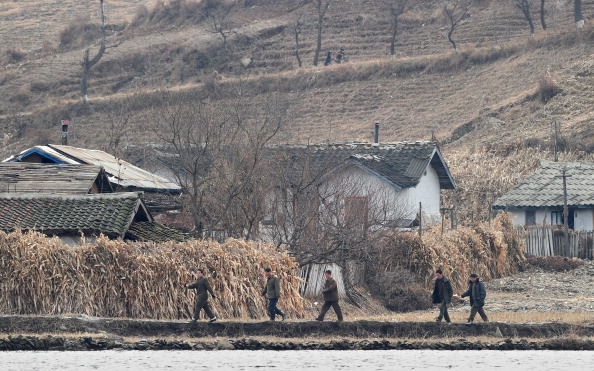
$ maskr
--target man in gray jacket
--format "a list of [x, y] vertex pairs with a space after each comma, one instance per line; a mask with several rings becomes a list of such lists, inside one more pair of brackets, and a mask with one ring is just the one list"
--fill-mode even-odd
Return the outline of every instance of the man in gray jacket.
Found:
[[325, 315], [331, 306], [333, 308], [337, 316], [337, 322], [343, 322], [343, 315], [340, 307], [338, 303], [339, 300], [337, 284], [335, 280], [332, 277], [330, 269], [324, 272], [326, 279], [326, 281], [322, 292], [324, 297], [325, 302], [322, 307], [319, 316], [315, 319], [318, 321], [323, 321]]
[[196, 273], [197, 279], [191, 285], [186, 285], [186, 289], [196, 289], [196, 302], [194, 312], [194, 318], [191, 320], [194, 322], [198, 320], [201, 309], [204, 309], [205, 312], [210, 319], [209, 323], [210, 322], [214, 322], [218, 319], [214, 314], [208, 302], [208, 292], [214, 300], [215, 296], [212, 288], [209, 283], [208, 279], [205, 277], [202, 269], [198, 269]]
[[275, 321], [276, 315], [280, 315], [283, 321], [285, 320], [287, 315], [283, 312], [277, 307], [277, 303], [281, 295], [281, 291], [280, 282], [278, 277], [272, 273], [272, 269], [268, 267], [265, 270], [265, 276], [267, 277], [267, 281], [261, 294], [268, 299], [268, 310], [270, 321]]
[[484, 311], [483, 307], [485, 303], [486, 294], [486, 290], [483, 282], [479, 281], [478, 275], [474, 273], [470, 275], [468, 290], [460, 295], [463, 298], [470, 295], [471, 312], [467, 322], [471, 324], [474, 320], [477, 311], [485, 323], [488, 321], [488, 317]]

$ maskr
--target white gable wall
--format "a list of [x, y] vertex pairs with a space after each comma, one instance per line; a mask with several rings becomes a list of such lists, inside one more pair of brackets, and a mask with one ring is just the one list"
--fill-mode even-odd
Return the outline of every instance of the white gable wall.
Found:
[[436, 214], [440, 213], [440, 186], [438, 176], [435, 170], [432, 166], [429, 166], [416, 187], [414, 188], [405, 189], [402, 191], [405, 198], [411, 203], [415, 204], [415, 215], [418, 210], [420, 201], [422, 204], [422, 209], [424, 213]]
[[391, 220], [403, 218], [414, 219], [418, 212], [420, 202], [422, 202], [423, 212], [427, 213], [440, 214], [440, 183], [436, 172], [430, 165], [417, 186], [418, 187], [398, 190], [383, 179], [355, 165], [351, 165], [342, 169], [328, 178], [324, 184], [321, 192], [328, 197], [369, 197], [370, 209], [375, 208], [385, 209], [388, 205], [386, 219]]

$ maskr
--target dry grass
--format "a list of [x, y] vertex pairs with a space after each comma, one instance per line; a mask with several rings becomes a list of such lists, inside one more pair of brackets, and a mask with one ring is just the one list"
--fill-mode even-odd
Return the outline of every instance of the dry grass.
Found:
[[73, 248], [63, 245], [58, 238], [50, 239], [38, 233], [0, 233], [0, 298], [0, 312], [8, 314], [55, 314], [74, 313], [94, 316], [169, 319], [189, 318], [193, 308], [194, 294], [185, 290], [184, 284], [192, 282], [191, 272], [198, 268], [204, 268], [218, 299], [212, 301], [215, 312], [222, 318], [264, 318], [266, 303], [260, 293], [265, 281], [262, 268], [270, 265], [281, 279], [283, 297], [282, 306], [293, 318], [303, 316], [303, 304], [298, 291], [297, 265], [291, 257], [270, 245], [231, 240], [221, 244], [211, 241], [189, 241], [184, 243], [146, 244], [129, 244], [100, 237], [95, 244]]
[[396, 234], [387, 236], [378, 253], [378, 259], [387, 271], [396, 271], [402, 266], [412, 272], [418, 272], [426, 288], [432, 288], [435, 269], [442, 269], [450, 279], [455, 290], [461, 290], [466, 288], [468, 277], [472, 272], [487, 280], [515, 273], [525, 264], [523, 246], [506, 214], [500, 214], [490, 225], [483, 223], [473, 228], [461, 228], [442, 234], [438, 227], [424, 232], [421, 238], [416, 234]]
[[[490, 321], [495, 322], [522, 323], [536, 323], [555, 322], [577, 324], [592, 323], [593, 317], [591, 313], [553, 312], [490, 312], [487, 305], [485, 309]], [[367, 320], [389, 321], [402, 322], [431, 322], [435, 320], [440, 310], [436, 309], [432, 311], [401, 313], [391, 315], [369, 318]], [[469, 305], [466, 311], [449, 311], [452, 322], [457, 323], [463, 323], [467, 321], [470, 310]], [[478, 315], [474, 322], [481, 323], [482, 321]], [[353, 318], [352, 320], [362, 319], [364, 318]]]

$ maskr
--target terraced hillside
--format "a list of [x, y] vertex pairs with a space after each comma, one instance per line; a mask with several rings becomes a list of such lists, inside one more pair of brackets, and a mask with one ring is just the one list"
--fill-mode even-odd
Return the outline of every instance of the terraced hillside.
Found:
[[[312, 6], [305, 1], [277, 0], [245, 0], [231, 18], [228, 54], [219, 58], [220, 39], [213, 35], [207, 20], [169, 8], [184, 2], [172, 1], [149, 17], [154, 1], [106, 1], [109, 22], [108, 45], [113, 46], [92, 71], [88, 105], [79, 104], [80, 61], [86, 48], [97, 50], [97, 40], [60, 47], [60, 32], [74, 25], [95, 22], [98, 13], [87, 2], [29, 0], [0, 3], [1, 37], [0, 58], [4, 65], [0, 73], [0, 155], [5, 156], [29, 145], [59, 141], [58, 120], [68, 118], [73, 121], [71, 144], [106, 149], [110, 134], [106, 126], [125, 115], [126, 129], [122, 147], [156, 141], [147, 128], [147, 104], [153, 95], [168, 89], [176, 95], [200, 91], [214, 81], [226, 90], [246, 85], [254, 102], [271, 93], [292, 100], [295, 111], [277, 141], [308, 142], [370, 140], [373, 122], [381, 121], [381, 141], [426, 140], [434, 136], [445, 143], [444, 150], [460, 189], [445, 199], [450, 204], [466, 205], [463, 214], [486, 217], [485, 205], [538, 166], [539, 159], [550, 158], [550, 126], [557, 119], [563, 137], [567, 139], [562, 158], [590, 160], [594, 141], [591, 106], [594, 96], [591, 88], [594, 33], [587, 22], [585, 30], [575, 31], [571, 0], [547, 1], [547, 30], [531, 35], [526, 21], [510, 1], [478, 0], [454, 34], [460, 52], [454, 53], [445, 35], [447, 26], [442, 11], [443, 1], [420, 1], [402, 16], [395, 57], [389, 56], [389, 20], [379, 1], [363, 0], [334, 1], [326, 16], [322, 53], [344, 47], [350, 60], [347, 64], [311, 67], [315, 43], [315, 16]], [[297, 67], [293, 26], [299, 16], [304, 22], [300, 36], [303, 67]], [[561, 87], [561, 93], [544, 102], [538, 97], [543, 81]], [[583, 1], [585, 17], [594, 16], [594, 1]], [[20, 51], [21, 61], [8, 60], [13, 50]], [[138, 10], [142, 4], [149, 10]]]

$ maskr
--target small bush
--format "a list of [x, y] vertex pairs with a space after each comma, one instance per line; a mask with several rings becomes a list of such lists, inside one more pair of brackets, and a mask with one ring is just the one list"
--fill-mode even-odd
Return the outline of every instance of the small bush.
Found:
[[573, 259], [565, 257], [557, 256], [542, 257], [540, 256], [531, 256], [527, 258], [527, 263], [531, 266], [537, 267], [549, 272], [562, 272], [572, 270], [584, 265], [584, 262], [581, 260]]
[[59, 35], [60, 45], [61, 48], [73, 48], [83, 46], [88, 44], [99, 38], [101, 35], [101, 28], [99, 24], [90, 23], [90, 19], [82, 20], [78, 20], [70, 24], [63, 29], [62, 30]]
[[7, 49], [4, 54], [6, 54], [4, 58], [7, 64], [10, 64], [19, 63], [26, 59], [26, 52], [23, 51], [19, 49], [15, 49], [11, 48], [12, 49]]
[[557, 83], [549, 76], [545, 76], [540, 79], [537, 93], [540, 100], [544, 105], [551, 100], [555, 96], [563, 91]]

